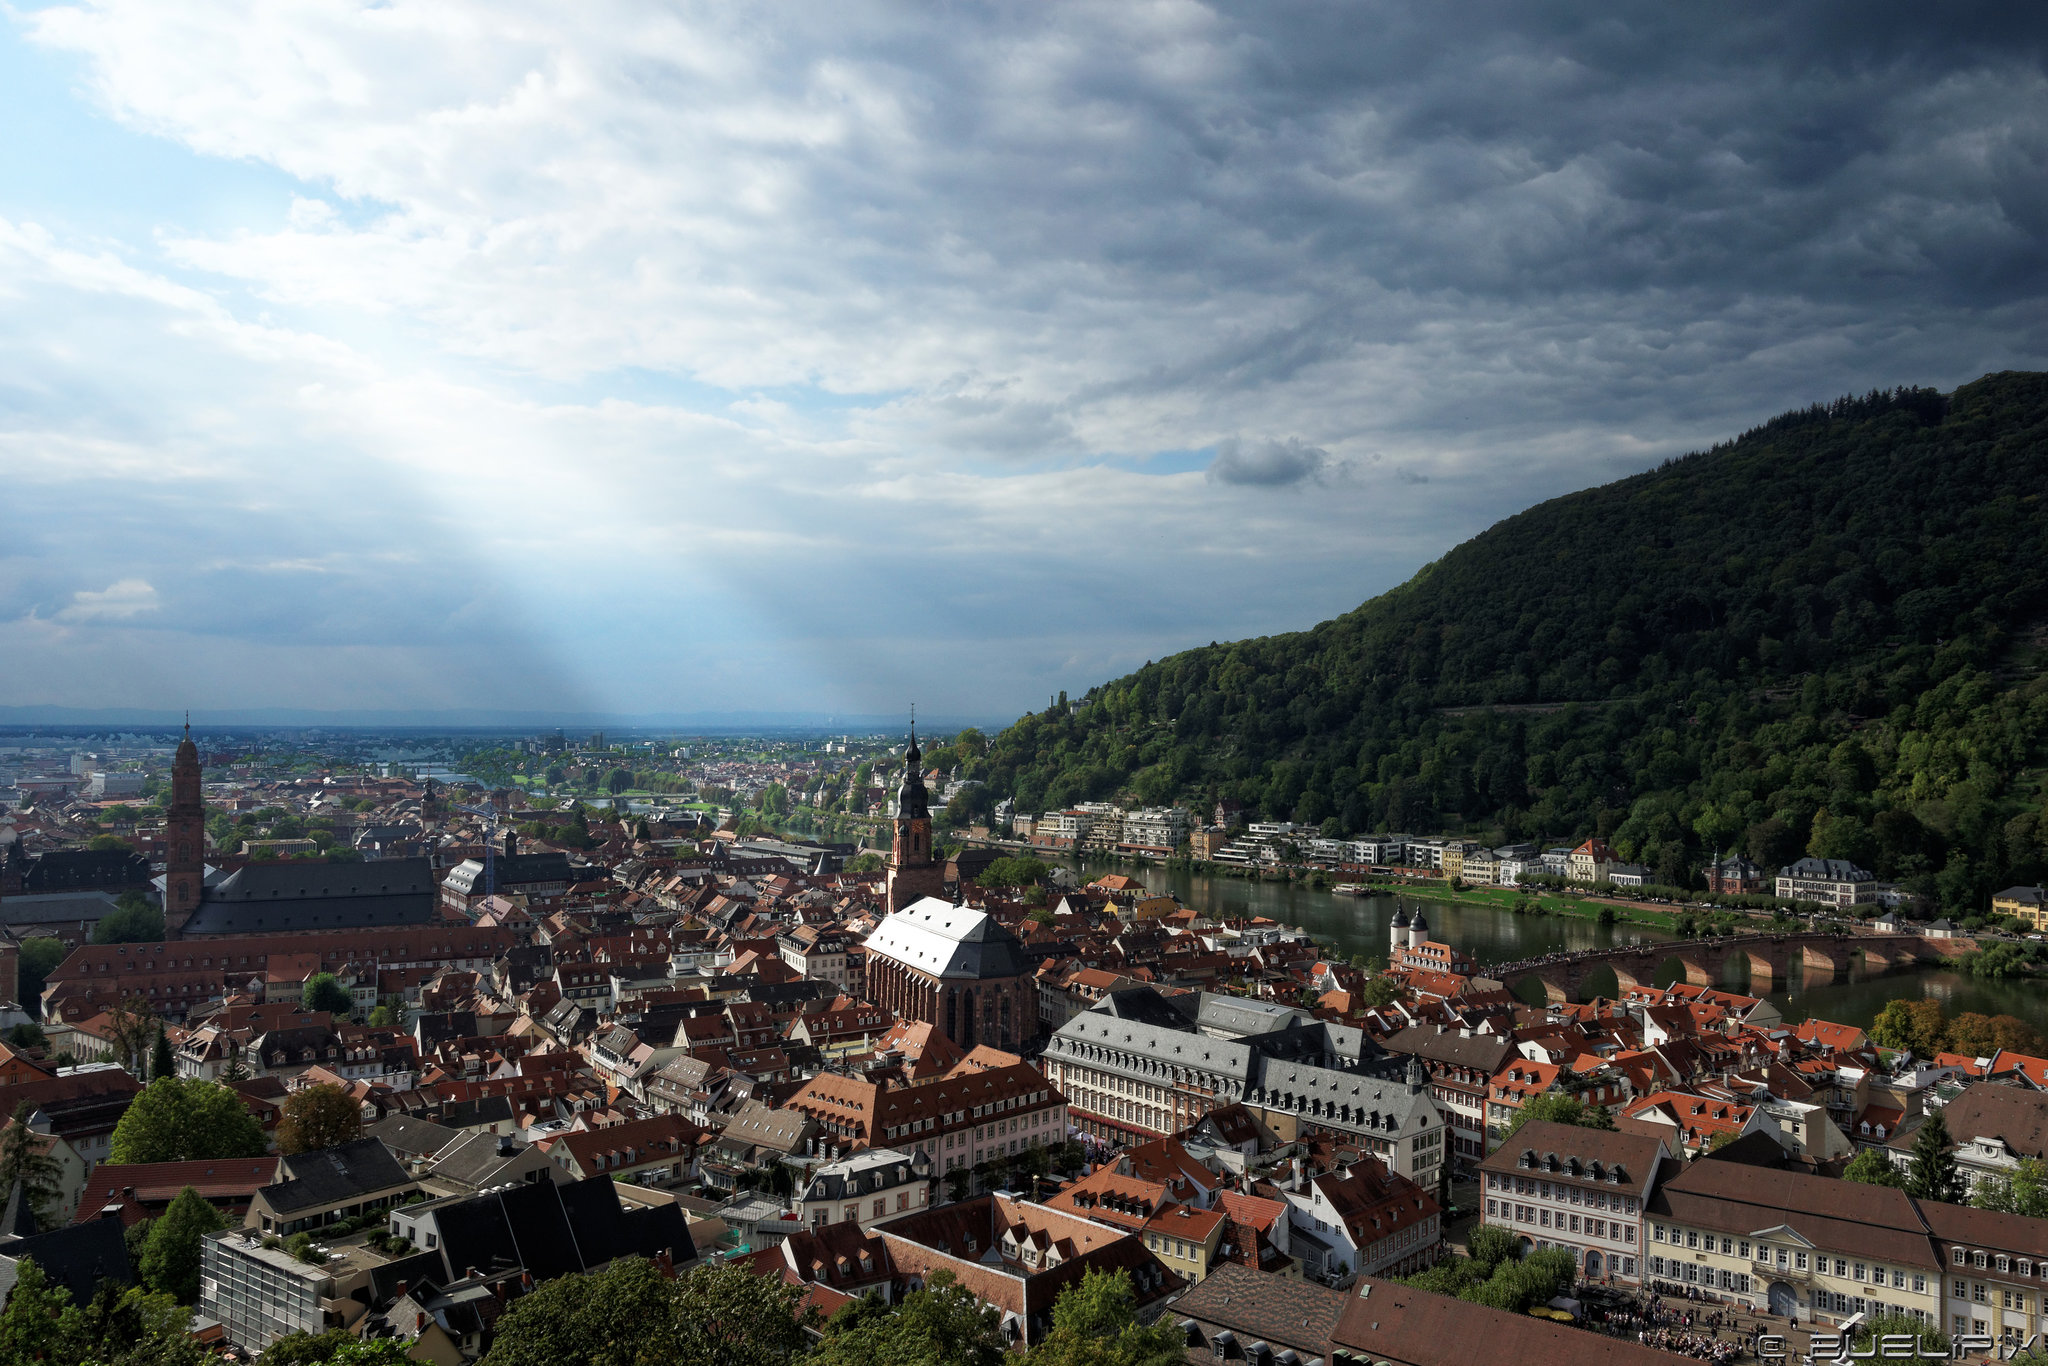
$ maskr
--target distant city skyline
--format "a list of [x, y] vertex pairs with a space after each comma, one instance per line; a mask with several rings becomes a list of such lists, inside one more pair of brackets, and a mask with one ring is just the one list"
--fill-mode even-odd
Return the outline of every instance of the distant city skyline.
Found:
[[1002, 719], [1192, 645], [1303, 628], [1354, 607], [1505, 515], [1732, 436], [1782, 410], [1881, 385], [1955, 386], [1994, 369], [2046, 367], [2048, 93], [2038, 16], [1899, 9], [1323, 6], [780, 7], [767, 11], [407, 3], [342, 10], [84, 0], [12, 11], [0, 25], [0, 487], [0, 706], [159, 714], [895, 715], [914, 696], [937, 717]]

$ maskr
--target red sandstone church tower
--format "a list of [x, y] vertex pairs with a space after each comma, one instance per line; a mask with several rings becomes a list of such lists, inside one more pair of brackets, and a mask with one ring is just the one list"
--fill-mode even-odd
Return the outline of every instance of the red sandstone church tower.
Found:
[[174, 939], [199, 906], [203, 890], [205, 839], [205, 814], [201, 792], [201, 767], [196, 747], [191, 737], [188, 719], [183, 738], [176, 751], [172, 771], [172, 799], [167, 811], [164, 910], [166, 936]]
[[893, 915], [922, 898], [942, 895], [945, 869], [933, 861], [931, 817], [921, 767], [922, 756], [916, 740], [913, 722], [905, 758], [905, 773], [897, 793], [893, 815], [894, 831], [886, 885], [886, 910]]

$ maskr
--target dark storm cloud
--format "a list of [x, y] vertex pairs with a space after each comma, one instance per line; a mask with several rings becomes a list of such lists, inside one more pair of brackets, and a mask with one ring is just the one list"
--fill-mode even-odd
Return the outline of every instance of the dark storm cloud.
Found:
[[1292, 485], [1323, 477], [1332, 466], [1328, 451], [1307, 445], [1294, 438], [1247, 443], [1236, 437], [1218, 443], [1216, 456], [1205, 472], [1209, 482], [1243, 486], [1274, 487]]
[[[1422, 423], [1486, 421], [1509, 411], [1544, 428], [1563, 418], [1671, 410], [1671, 385], [1719, 382], [1732, 411], [1766, 409], [1826, 386], [1967, 378], [1978, 361], [2040, 354], [2041, 324], [2013, 306], [2048, 289], [2048, 95], [2038, 12], [1849, 7], [1517, 5], [1235, 6], [1177, 36], [1170, 55], [1137, 60], [1112, 19], [1020, 10], [1003, 42], [984, 32], [939, 34], [935, 50], [904, 53], [930, 123], [961, 134], [924, 167], [939, 195], [930, 231], [973, 241], [1049, 300], [1056, 291], [1050, 259], [1089, 266], [1114, 289], [1297, 296], [1302, 306], [1283, 317], [1218, 326], [1206, 346], [1168, 365], [1097, 379], [1070, 394], [1078, 405], [1110, 393], [1258, 390], [1379, 347], [1427, 358], [1435, 383], [1402, 399]], [[1041, 118], [1024, 124], [990, 105], [1015, 98], [1015, 83], [989, 79], [989, 51], [1013, 66], [1049, 46], [1057, 23], [1065, 43], [1036, 72]], [[1826, 363], [1783, 349], [1805, 338], [1840, 344]], [[1340, 416], [1314, 440], [1342, 434]]]

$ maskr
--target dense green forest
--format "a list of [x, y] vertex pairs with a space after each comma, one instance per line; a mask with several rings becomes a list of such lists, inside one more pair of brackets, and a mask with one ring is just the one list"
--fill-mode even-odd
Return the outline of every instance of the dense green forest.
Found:
[[1605, 838], [1667, 882], [1691, 886], [1712, 851], [1741, 849], [1768, 868], [1807, 852], [1855, 859], [1953, 909], [1981, 908], [1993, 888], [2048, 876], [2048, 675], [2048, 375], [2003, 372], [1944, 395], [1926, 388], [1878, 392], [1779, 416], [1735, 440], [1603, 487], [1552, 500], [1500, 523], [1360, 608], [1307, 631], [1194, 649], [1149, 665], [1004, 730], [974, 768], [1024, 813], [1116, 795], [1138, 802], [1240, 800], [1249, 813], [1345, 832], [1464, 832], [1486, 840]]

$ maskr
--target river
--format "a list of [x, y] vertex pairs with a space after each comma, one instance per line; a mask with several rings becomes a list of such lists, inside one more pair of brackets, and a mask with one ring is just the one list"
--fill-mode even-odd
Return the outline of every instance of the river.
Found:
[[[1432, 938], [1453, 945], [1483, 964], [1519, 960], [1551, 952], [1676, 939], [1667, 931], [1631, 925], [1606, 926], [1574, 917], [1518, 916], [1486, 907], [1391, 896], [1351, 897], [1284, 883], [1202, 875], [1159, 867], [1131, 868], [1091, 861], [1082, 866], [1087, 877], [1116, 871], [1133, 874], [1151, 890], [1173, 894], [1185, 905], [1205, 913], [1262, 916], [1303, 929], [1347, 955], [1385, 956], [1389, 947], [1391, 922], [1397, 909], [1426, 914]], [[1952, 971], [1928, 967], [1881, 973], [1857, 971], [1836, 980], [1797, 975], [1786, 989], [1767, 994], [1789, 1021], [1815, 1016], [1838, 1023], [1867, 1026], [1888, 1001], [1901, 997], [1934, 997], [1950, 1016], [1965, 1012], [2014, 1015], [2048, 1035], [2048, 993], [2035, 983], [1983, 981]], [[1747, 990], [1747, 965], [1738, 961], [1723, 984], [1734, 990]], [[1655, 977], [1659, 984], [1676, 979], [1680, 972], [1674, 960]]]

